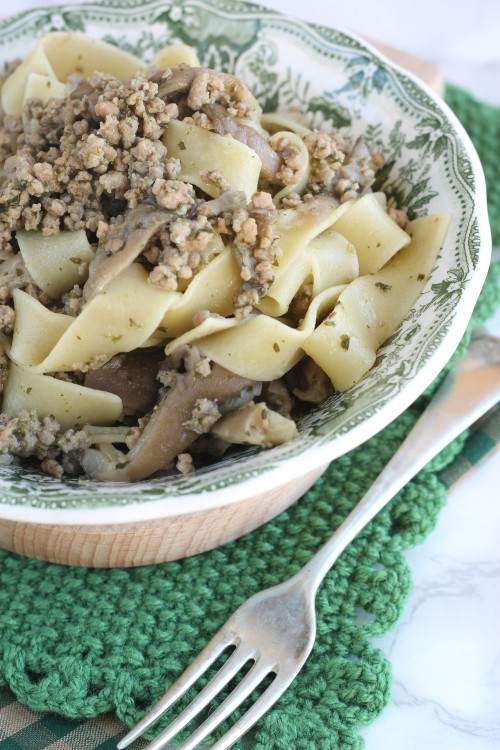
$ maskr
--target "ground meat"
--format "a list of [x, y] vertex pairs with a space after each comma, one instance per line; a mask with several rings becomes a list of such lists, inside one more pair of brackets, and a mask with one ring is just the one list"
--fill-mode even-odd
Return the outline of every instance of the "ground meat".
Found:
[[289, 306], [287, 313], [287, 318], [299, 325], [304, 318], [306, 314], [313, 296], [313, 283], [303, 283], [299, 288], [293, 298]]
[[211, 373], [211, 367], [209, 358], [205, 357], [195, 364], [194, 369], [195, 373], [201, 377], [208, 377]]
[[20, 410], [14, 415], [0, 414], [0, 454], [3, 458], [3, 464], [6, 460], [12, 460], [16, 457], [39, 459], [41, 470], [54, 476], [60, 477], [65, 472], [58, 459], [70, 453], [73, 458], [91, 445], [90, 437], [84, 430], [76, 431], [72, 429], [62, 430], [57, 420], [51, 416], [41, 417], [33, 410]]
[[178, 471], [185, 475], [193, 474], [194, 468], [192, 456], [188, 453], [180, 453], [177, 458], [176, 467]]
[[68, 453], [72, 451], [80, 451], [89, 448], [91, 444], [91, 439], [88, 433], [83, 430], [68, 429], [57, 439], [57, 445], [63, 453]]
[[206, 216], [199, 215], [193, 219], [180, 217], [172, 222], [169, 226], [158, 233], [153, 245], [148, 248], [146, 255], [149, 261], [156, 264], [149, 276], [150, 283], [168, 290], [177, 290], [180, 281], [189, 280], [220, 251], [220, 244], [213, 245], [214, 232]]
[[7, 355], [4, 350], [3, 346], [0, 345], [0, 393], [3, 393], [4, 388], [6, 383], [9, 371], [9, 360]]
[[61, 297], [61, 303], [62, 305], [60, 311], [61, 313], [75, 317], [80, 313], [84, 303], [83, 296], [83, 288], [75, 284], [72, 289]]
[[201, 207], [200, 213], [207, 216], [216, 230], [232, 239], [234, 255], [240, 267], [242, 286], [235, 299], [234, 310], [236, 317], [240, 319], [246, 317], [266, 292], [274, 279], [273, 265], [280, 256], [281, 252], [278, 243], [278, 238], [274, 231], [274, 225], [278, 214], [271, 195], [263, 190], [254, 194], [249, 204], [245, 206], [239, 200], [223, 201], [224, 196]]
[[97, 369], [101, 367], [108, 361], [110, 357], [104, 354], [96, 354], [91, 357], [91, 359], [85, 362], [73, 362], [70, 369], [73, 371], [77, 371], [81, 373], [86, 373], [92, 370]]
[[57, 435], [60, 429], [59, 423], [52, 417], [39, 418], [35, 411], [19, 410], [15, 416], [0, 414], [0, 453], [14, 456], [25, 457], [35, 456], [40, 460], [47, 457], [51, 458], [59, 452], [56, 445]]
[[216, 402], [210, 400], [206, 398], [199, 398], [196, 401], [192, 411], [191, 418], [182, 424], [187, 428], [199, 434], [203, 434], [210, 431], [211, 427], [220, 419], [221, 415]]
[[192, 317], [192, 326], [196, 327], [202, 324], [206, 320], [210, 318], [217, 318], [221, 319], [224, 317], [216, 313], [212, 313], [208, 310], [202, 310], [195, 313]]
[[297, 184], [300, 180], [302, 170], [304, 166], [304, 159], [298, 146], [291, 144], [287, 138], [283, 137], [279, 141], [275, 149], [279, 154], [282, 160], [282, 165], [276, 175], [276, 181], [286, 186]]
[[390, 203], [388, 207], [388, 215], [405, 231], [410, 220], [408, 216], [407, 211], [396, 208], [396, 206]]
[[13, 327], [15, 318], [15, 313], [13, 308], [7, 305], [0, 305], [0, 330], [8, 334], [12, 332]]
[[[0, 141], [0, 155], [4, 152], [6, 178], [0, 189], [0, 239], [9, 244], [12, 232], [19, 228], [40, 230], [46, 235], [54, 234], [62, 229], [75, 230], [83, 228], [95, 232], [101, 222], [108, 223], [110, 216], [110, 203], [123, 200], [125, 209], [134, 207], [143, 202], [156, 202], [160, 207], [170, 203], [176, 208], [192, 205], [191, 188], [183, 183], [172, 186], [169, 182], [178, 171], [178, 161], [168, 159], [166, 149], [160, 139], [164, 129], [172, 117], [177, 117], [177, 106], [158, 97], [158, 85], [140, 73], [124, 84], [110, 75], [96, 74], [87, 83], [87, 93], [73, 94], [72, 98], [51, 100], [45, 103], [35, 99], [25, 102], [22, 119], [22, 132], [17, 133], [17, 150], [10, 156], [9, 133], [5, 120]], [[19, 118], [9, 125], [18, 132]]]
[[374, 180], [375, 170], [380, 164], [380, 160], [371, 156], [361, 136], [353, 143], [339, 132], [327, 133], [321, 130], [316, 130], [304, 137], [304, 142], [310, 153], [310, 180], [307, 187], [312, 193], [328, 192], [332, 194], [342, 202], [356, 198], [368, 190]]
[[194, 204], [194, 189], [191, 184], [177, 180], [172, 180], [156, 179], [152, 187], [152, 192], [159, 206], [166, 209], [175, 210], [181, 213], [185, 213]]
[[9, 243], [5, 243], [0, 249], [0, 304], [3, 304], [12, 298], [12, 291], [17, 288], [21, 288], [36, 296], [35, 290], [32, 284], [31, 278], [26, 268], [21, 253], [14, 254]]
[[0, 164], [4, 164], [7, 158], [14, 154], [16, 150], [16, 143], [18, 135], [22, 132], [22, 121], [20, 116], [7, 115], [0, 117]]
[[150, 417], [151, 416], [147, 415], [139, 418], [136, 426], [131, 427], [127, 434], [125, 442], [126, 446], [130, 449], [136, 444], [149, 421]]
[[201, 110], [205, 104], [220, 103], [227, 109], [229, 114], [236, 117], [250, 119], [260, 116], [261, 109], [257, 102], [246, 86], [239, 79], [234, 76], [211, 70], [201, 70], [195, 77], [191, 85], [187, 99], [187, 105], [192, 111]]
[[203, 112], [194, 112], [192, 116], [184, 118], [183, 122], [187, 124], [193, 124], [199, 127], [203, 128], [207, 130], [214, 130], [214, 125], [211, 119]]
[[59, 479], [64, 473], [63, 466], [59, 462], [52, 458], [46, 458], [41, 461], [40, 466], [41, 470], [46, 473]]

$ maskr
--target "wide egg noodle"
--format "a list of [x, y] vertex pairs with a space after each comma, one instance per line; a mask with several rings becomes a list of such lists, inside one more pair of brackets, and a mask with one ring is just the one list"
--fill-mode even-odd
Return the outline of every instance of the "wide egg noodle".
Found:
[[382, 193], [368, 193], [352, 203], [347, 211], [335, 221], [335, 229], [342, 234], [354, 245], [358, 256], [360, 275], [377, 272], [394, 255], [403, 247], [409, 244], [410, 237], [388, 214], [386, 210], [386, 196]]
[[183, 44], [175, 44], [166, 46], [157, 51], [151, 62], [151, 66], [160, 68], [162, 70], [176, 67], [182, 64], [194, 67], [200, 67], [200, 62], [196, 50], [191, 46]]
[[12, 362], [4, 391], [2, 410], [5, 414], [14, 415], [19, 409], [36, 410], [38, 417], [54, 416], [64, 430], [89, 423], [100, 425], [111, 425], [122, 416], [123, 409], [121, 399], [114, 394], [89, 388], [33, 372], [33, 370], [24, 368]]
[[[63, 371], [83, 370], [90, 366], [99, 358], [108, 359], [120, 352], [128, 352], [141, 346], [158, 327], [168, 308], [176, 298], [177, 293], [163, 290], [149, 284], [147, 271], [135, 262], [103, 291], [85, 305], [81, 312], [56, 341], [50, 352], [42, 359], [36, 359], [33, 354], [34, 350], [27, 351], [22, 343], [24, 338], [34, 340], [33, 328], [41, 332], [46, 324], [46, 314], [55, 315], [38, 303], [39, 307], [32, 306], [37, 315], [23, 315], [25, 307], [16, 310], [16, 326], [11, 353], [12, 358], [40, 373]], [[18, 358], [20, 350], [25, 354], [23, 359]]]
[[23, 101], [32, 98], [37, 98], [46, 103], [50, 98], [65, 98], [69, 92], [69, 87], [54, 77], [31, 72], [27, 78]]
[[159, 327], [159, 332], [170, 338], [179, 336], [192, 328], [192, 319], [195, 314], [204, 310], [223, 316], [229, 316], [233, 310], [234, 297], [241, 284], [239, 269], [230, 248], [226, 248], [218, 255], [204, 268], [196, 274], [184, 293], [178, 295], [172, 305], [167, 310]]
[[273, 134], [280, 130], [287, 131], [295, 133], [302, 138], [310, 134], [313, 131], [302, 121], [303, 117], [300, 112], [288, 111], [290, 112], [278, 112], [264, 113], [261, 118], [261, 124], [264, 129]]
[[307, 247], [307, 253], [311, 259], [311, 276], [313, 284], [313, 297], [329, 287], [342, 284], [348, 284], [359, 276], [359, 264], [355, 248], [347, 239], [333, 228], [329, 228], [313, 239]]
[[57, 84], [58, 80], [46, 56], [42, 37], [29, 54], [20, 64], [15, 70], [4, 82], [1, 88], [0, 96], [2, 108], [6, 114], [15, 115], [21, 114], [25, 93], [26, 86], [29, 76], [33, 73], [41, 76]]
[[308, 150], [304, 142], [300, 136], [293, 132], [280, 131], [270, 136], [268, 140], [269, 145], [275, 150], [278, 150], [280, 142], [286, 141], [289, 146], [299, 149], [301, 160], [301, 167], [299, 171], [298, 180], [296, 183], [286, 185], [273, 197], [273, 201], [277, 207], [280, 207], [282, 199], [292, 192], [302, 194], [310, 178], [310, 159]]
[[316, 296], [321, 292], [333, 286], [348, 284], [358, 276], [359, 272], [358, 260], [354, 247], [341, 234], [330, 228], [311, 240], [302, 252], [298, 254], [294, 261], [282, 267], [269, 292], [258, 304], [259, 309], [267, 314], [277, 316], [284, 314], [288, 307], [293, 297], [302, 284], [310, 280], [312, 284], [312, 297]]
[[260, 300], [258, 307], [264, 313], [277, 317], [284, 315], [287, 311], [290, 303], [301, 284], [310, 273], [311, 263], [304, 250], [314, 238], [332, 225], [338, 216], [348, 209], [348, 203], [339, 205], [336, 201], [326, 196], [318, 196], [312, 200], [304, 203], [298, 208], [280, 210], [275, 232], [279, 238], [279, 245], [282, 251], [282, 256], [274, 269], [274, 279], [266, 295]]
[[252, 149], [228, 135], [223, 136], [193, 124], [172, 120], [166, 128], [162, 140], [168, 150], [169, 156], [180, 161], [181, 168], [179, 179], [195, 185], [214, 198], [220, 196], [219, 188], [204, 175], [209, 172], [216, 171], [237, 191], [243, 192], [248, 202], [257, 190], [262, 163], [256, 152]]
[[62, 232], [56, 235], [45, 237], [41, 232], [31, 231], [17, 231], [16, 237], [25, 265], [35, 283], [41, 289], [53, 299], [58, 299], [75, 285], [82, 282], [86, 277], [80, 274], [80, 267], [82, 263], [89, 263], [95, 256], [94, 251], [88, 240], [84, 229], [71, 232]]
[[74, 317], [51, 311], [34, 298], [22, 290], [16, 289], [13, 292], [13, 297], [15, 312], [15, 320], [13, 330], [13, 337], [9, 355], [12, 360], [24, 366], [35, 366], [46, 358], [60, 339], [74, 322]]
[[208, 325], [204, 328], [200, 326], [179, 339], [173, 340], [166, 349], [166, 354], [186, 343], [194, 343], [201, 354], [234, 373], [258, 381], [270, 381], [280, 377], [294, 366], [305, 354], [301, 349], [303, 343], [313, 332], [317, 319], [332, 308], [345, 287], [341, 285], [324, 291], [312, 301], [302, 324], [296, 329], [277, 319], [263, 314], [257, 314], [241, 321], [227, 321], [214, 319], [204, 322], [214, 327], [219, 326], [223, 331], [207, 333]]
[[41, 37], [31, 52], [6, 80], [2, 87], [1, 96], [2, 107], [6, 114], [20, 114], [25, 97], [28, 78], [32, 73], [44, 76], [52, 82], [65, 83], [69, 76], [76, 75], [82, 78], [87, 78], [97, 71], [108, 73], [124, 81], [131, 77], [136, 72], [145, 68], [144, 64], [139, 58], [108, 43], [73, 32], [54, 31]]
[[188, 346], [200, 340], [231, 328], [240, 326], [246, 321], [233, 318], [227, 318], [217, 315], [207, 317], [198, 325], [191, 328], [184, 333], [170, 341], [165, 347], [165, 353], [167, 356], [183, 346]]
[[433, 268], [451, 222], [449, 215], [434, 215], [416, 219], [407, 226], [412, 240], [377, 273], [359, 277], [343, 290], [332, 313], [326, 318], [303, 344], [303, 348], [331, 379], [336, 390], [343, 392], [359, 381], [374, 364], [377, 350], [397, 329], [408, 314], [421, 293]]

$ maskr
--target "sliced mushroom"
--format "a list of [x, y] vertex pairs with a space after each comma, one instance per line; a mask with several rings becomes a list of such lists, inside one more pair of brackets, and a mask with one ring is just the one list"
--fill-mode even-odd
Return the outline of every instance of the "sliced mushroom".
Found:
[[210, 118], [214, 126], [215, 131], [220, 135], [224, 135], [228, 134], [240, 142], [246, 145], [257, 153], [262, 162], [262, 173], [265, 178], [272, 181], [280, 170], [282, 166], [282, 160], [278, 153], [274, 151], [264, 138], [252, 127], [241, 122], [229, 114], [226, 108], [218, 104], [206, 104], [201, 108]]
[[362, 194], [368, 191], [374, 181], [374, 170], [369, 168], [372, 161], [372, 157], [364, 140], [363, 136], [359, 136], [356, 140], [353, 147], [339, 170], [339, 177], [345, 179], [358, 183], [360, 192]]
[[262, 397], [269, 407], [284, 416], [289, 416], [293, 408], [294, 401], [289, 391], [283, 378], [263, 383], [262, 393]]
[[[147, 205], [141, 205], [126, 214], [124, 221], [111, 227], [106, 236], [106, 241], [98, 250], [89, 267], [89, 277], [84, 286], [83, 292], [85, 301], [88, 301], [104, 290], [113, 280], [129, 267], [145, 248], [152, 237], [160, 228], [172, 222], [178, 216], [174, 212], [156, 209]], [[111, 243], [116, 243], [120, 247], [115, 253], [109, 250]]]
[[208, 217], [219, 216], [228, 211], [233, 211], [238, 208], [246, 208], [246, 201], [244, 193], [237, 192], [232, 190], [226, 190], [217, 198], [204, 202], [200, 208], [200, 213]]
[[96, 116], [95, 107], [102, 92], [96, 88], [87, 80], [83, 80], [70, 94], [70, 99], [75, 99], [86, 100], [92, 118], [98, 121], [106, 119], [97, 115]]
[[208, 71], [208, 69], [194, 66], [180, 65], [172, 69], [170, 73], [166, 76], [164, 70], [157, 72], [150, 76], [150, 80], [159, 84], [158, 92], [158, 96], [164, 99], [168, 99], [179, 94], [188, 92], [195, 78], [199, 73]]
[[200, 435], [184, 425], [190, 420], [196, 401], [202, 398], [207, 398], [220, 404], [239, 395], [245, 389], [252, 385], [253, 381], [235, 374], [213, 363], [211, 373], [204, 378], [190, 371], [178, 376], [176, 384], [171, 388], [153, 413], [140, 438], [119, 467], [102, 469], [95, 474], [97, 479], [120, 482], [125, 481], [137, 481], [146, 478], [159, 471], [170, 469], [175, 458], [189, 447]]
[[116, 394], [122, 399], [124, 412], [129, 414], [138, 412], [143, 414], [150, 411], [155, 405], [160, 383], [157, 379], [159, 366], [165, 356], [162, 348], [144, 348], [116, 355], [100, 368], [88, 372], [85, 377], [84, 386]]
[[287, 442], [299, 436], [295, 423], [290, 419], [270, 409], [266, 404], [262, 402], [246, 406], [239, 410], [226, 415], [215, 424], [211, 431], [216, 437], [231, 443], [257, 445], [268, 448]]
[[168, 100], [183, 95], [187, 95], [187, 103], [192, 111], [196, 104], [190, 100], [191, 89], [196, 88], [197, 84], [202, 82], [202, 77], [209, 76], [211, 80], [216, 79], [222, 84], [220, 91], [222, 99], [229, 98], [244, 106], [250, 119], [260, 120], [262, 110], [256, 99], [243, 81], [234, 75], [207, 68], [182, 65], [175, 68], [165, 77], [165, 71], [151, 75], [151, 80], [159, 84], [158, 97]]
[[290, 375], [295, 377], [297, 385], [293, 389], [293, 394], [302, 401], [317, 404], [321, 403], [333, 394], [334, 390], [330, 379], [322, 369], [310, 358], [306, 357], [296, 366]]

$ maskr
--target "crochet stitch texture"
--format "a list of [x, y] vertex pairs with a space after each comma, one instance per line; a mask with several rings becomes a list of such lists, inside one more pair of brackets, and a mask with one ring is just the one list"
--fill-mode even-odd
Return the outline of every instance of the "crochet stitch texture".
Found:
[[[157, 699], [240, 603], [253, 593], [287, 578], [308, 560], [361, 497], [410, 430], [436, 386], [435, 382], [412, 407], [366, 444], [333, 462], [325, 474], [299, 502], [262, 528], [222, 548], [182, 561], [134, 569], [96, 570], [72, 568], [43, 563], [0, 551], [0, 684], [9, 685], [21, 702], [36, 710], [56, 712], [72, 718], [92, 717], [113, 709], [129, 727]], [[315, 647], [302, 672], [273, 709], [257, 724], [253, 745], [256, 750], [358, 750], [363, 745], [358, 728], [374, 719], [388, 702], [391, 686], [390, 664], [371, 639], [383, 634], [399, 620], [412, 578], [402, 552], [421, 541], [433, 529], [447, 493], [437, 474], [459, 453], [464, 440], [460, 437], [427, 466], [349, 546], [321, 586], [317, 599], [318, 635]], [[479, 103], [462, 90], [448, 86], [446, 98], [472, 136], [486, 171], [494, 244], [500, 245], [500, 166], [495, 152], [500, 141], [500, 111]], [[500, 263], [493, 264], [468, 331], [490, 317], [500, 303]], [[461, 356], [469, 338], [467, 333], [455, 357]]]

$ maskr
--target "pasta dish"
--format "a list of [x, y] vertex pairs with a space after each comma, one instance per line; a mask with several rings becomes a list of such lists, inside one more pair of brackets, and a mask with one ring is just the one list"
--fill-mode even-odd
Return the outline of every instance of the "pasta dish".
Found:
[[3, 397], [0, 419], [0, 463], [22, 460], [54, 476], [84, 476], [107, 481], [137, 481], [165, 471], [191, 472], [209, 456], [219, 457], [236, 445], [270, 447], [298, 438], [296, 421], [308, 408], [357, 383], [373, 367], [378, 349], [405, 319], [429, 278], [449, 225], [449, 215], [410, 217], [371, 187], [382, 158], [368, 151], [363, 139], [340, 130], [311, 130], [301, 113], [264, 113], [248, 87], [234, 75], [202, 67], [193, 49], [180, 45], [163, 48], [149, 65], [114, 46], [73, 33], [54, 32], [41, 37], [28, 57], [7, 69], [1, 90], [2, 122], [0, 130], [0, 368]]

